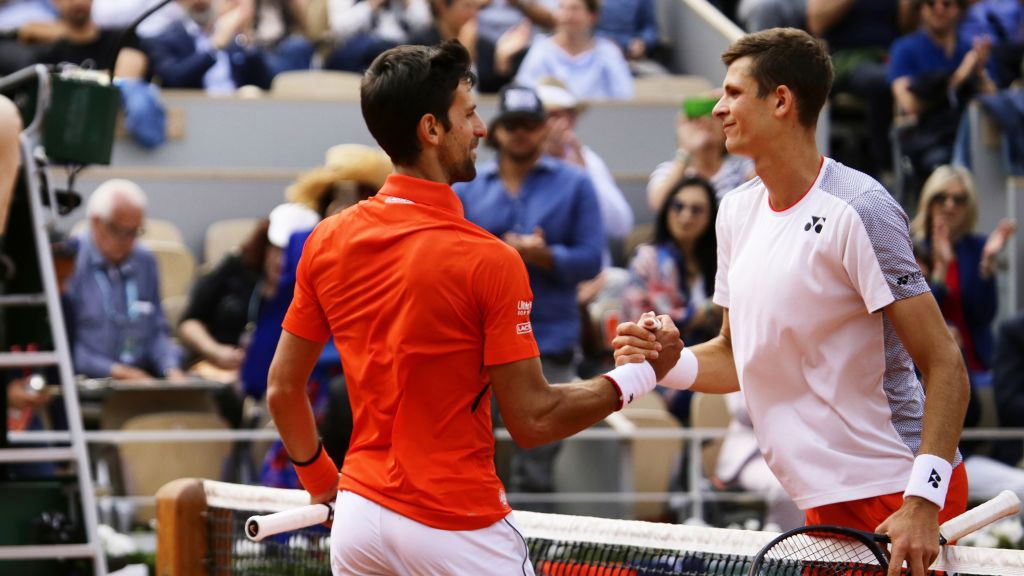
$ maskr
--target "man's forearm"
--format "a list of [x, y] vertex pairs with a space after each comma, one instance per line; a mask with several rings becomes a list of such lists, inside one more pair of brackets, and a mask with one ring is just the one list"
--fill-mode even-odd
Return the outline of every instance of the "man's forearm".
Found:
[[310, 459], [317, 450], [319, 442], [314, 415], [305, 392], [305, 385], [281, 385], [271, 379], [268, 386], [267, 404], [275, 425], [289, 455], [292, 459], [300, 462]]
[[740, 388], [730, 339], [721, 334], [706, 342], [695, 346], [690, 349], [697, 358], [698, 364], [697, 377], [690, 389], [699, 392], [723, 394], [738, 391]]
[[932, 454], [953, 462], [963, 427], [963, 423], [970, 394], [970, 387], [965, 367], [959, 353], [954, 347], [947, 356], [939, 356], [940, 360], [933, 365], [921, 367], [926, 393], [925, 410], [920, 453]]

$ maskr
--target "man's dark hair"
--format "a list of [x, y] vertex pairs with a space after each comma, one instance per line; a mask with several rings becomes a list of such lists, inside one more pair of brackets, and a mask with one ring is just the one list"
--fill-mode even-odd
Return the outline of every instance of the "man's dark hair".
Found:
[[785, 84], [795, 96], [799, 123], [812, 129], [831, 89], [833, 78], [832, 62], [824, 43], [802, 30], [791, 28], [774, 28], [744, 36], [733, 43], [722, 55], [722, 61], [728, 66], [745, 56], [751, 59], [750, 73], [758, 85], [758, 98], [763, 98], [780, 86]]
[[[718, 202], [715, 189], [711, 183], [701, 177], [684, 177], [675, 183], [663, 201], [655, 219], [654, 241], [655, 245], [676, 245], [677, 241], [670, 231], [669, 220], [671, 206], [677, 194], [684, 188], [695, 187], [702, 189], [708, 201], [709, 211], [708, 227], [697, 240], [694, 249], [697, 264], [702, 274], [706, 294], [713, 294], [717, 267], [717, 240], [715, 227], [718, 211]], [[676, 261], [681, 286], [685, 284], [688, 273], [685, 263], [680, 257]]]
[[412, 165], [418, 160], [421, 149], [416, 133], [418, 123], [425, 114], [432, 114], [448, 130], [451, 126], [448, 114], [460, 83], [464, 81], [474, 85], [477, 79], [470, 68], [471, 60], [469, 53], [458, 41], [452, 40], [437, 46], [400, 46], [386, 51], [376, 58], [366, 72], [361, 84], [361, 106], [363, 117], [370, 132], [395, 165]]

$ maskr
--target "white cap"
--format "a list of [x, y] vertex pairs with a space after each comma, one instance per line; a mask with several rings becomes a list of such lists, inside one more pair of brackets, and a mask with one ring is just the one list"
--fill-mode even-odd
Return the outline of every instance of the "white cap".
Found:
[[576, 109], [579, 105], [578, 99], [568, 90], [563, 87], [551, 84], [547, 84], [541, 83], [536, 87], [536, 91], [543, 105], [546, 112]]
[[286, 248], [290, 238], [295, 232], [310, 230], [316, 226], [320, 219], [319, 215], [308, 207], [294, 203], [284, 203], [274, 208], [269, 215], [270, 224], [268, 230], [268, 238], [271, 244], [280, 248]]

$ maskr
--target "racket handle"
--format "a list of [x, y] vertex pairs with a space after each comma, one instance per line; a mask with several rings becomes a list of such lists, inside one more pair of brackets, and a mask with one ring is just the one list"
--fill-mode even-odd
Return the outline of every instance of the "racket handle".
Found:
[[280, 533], [309, 527], [324, 523], [332, 520], [334, 511], [333, 503], [323, 503], [304, 506], [276, 513], [253, 516], [247, 519], [245, 526], [246, 536], [253, 541], [260, 541], [266, 538]]
[[1002, 518], [1018, 513], [1022, 503], [1016, 494], [1008, 490], [1004, 490], [995, 497], [964, 513], [946, 522], [940, 526], [940, 534], [948, 541], [955, 541], [971, 533]]

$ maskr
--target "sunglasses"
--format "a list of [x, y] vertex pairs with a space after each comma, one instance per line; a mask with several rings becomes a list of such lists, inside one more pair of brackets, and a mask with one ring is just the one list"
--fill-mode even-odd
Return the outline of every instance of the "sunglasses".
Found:
[[950, 194], [945, 192], [941, 192], [932, 197], [932, 202], [935, 204], [944, 204], [951, 200], [956, 207], [964, 207], [968, 202], [968, 196], [965, 194]]
[[700, 204], [689, 204], [679, 201], [672, 201], [669, 206], [670, 211], [674, 214], [677, 214], [688, 210], [693, 216], [698, 217], [706, 213], [707, 207]]
[[514, 118], [502, 122], [502, 125], [507, 131], [512, 132], [518, 130], [534, 131], [542, 126], [543, 122], [542, 120], [523, 118]]
[[124, 240], [128, 240], [137, 238], [141, 236], [145, 233], [145, 228], [141, 226], [134, 228], [127, 228], [119, 226], [111, 222], [103, 222], [110, 234], [119, 239]]

